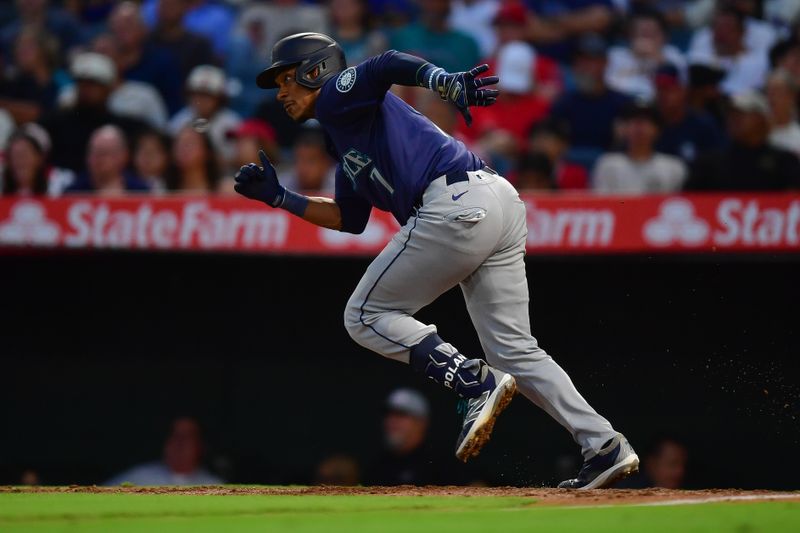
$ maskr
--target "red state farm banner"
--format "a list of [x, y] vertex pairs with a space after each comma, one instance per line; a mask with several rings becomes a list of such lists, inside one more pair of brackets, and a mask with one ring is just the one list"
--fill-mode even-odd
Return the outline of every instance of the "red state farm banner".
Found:
[[[315, 227], [281, 210], [270, 209], [256, 202], [238, 198], [132, 197], [112, 199], [93, 197], [69, 197], [56, 199], [0, 198], [0, 251], [40, 248], [255, 252], [327, 255], [376, 255], [397, 230], [398, 225], [390, 214], [375, 210], [366, 231], [358, 236]], [[588, 195], [544, 195], [522, 194], [527, 207], [528, 252], [533, 254], [604, 253], [800, 251], [800, 194], [710, 194], [678, 196], [604, 197]]]

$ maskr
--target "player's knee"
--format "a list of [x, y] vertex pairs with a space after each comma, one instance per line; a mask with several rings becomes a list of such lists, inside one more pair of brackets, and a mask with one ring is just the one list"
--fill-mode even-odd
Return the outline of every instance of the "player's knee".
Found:
[[361, 318], [361, 310], [359, 305], [355, 303], [352, 296], [345, 307], [344, 316], [344, 325], [346, 330], [353, 340], [357, 341], [364, 335], [364, 331], [366, 328]]

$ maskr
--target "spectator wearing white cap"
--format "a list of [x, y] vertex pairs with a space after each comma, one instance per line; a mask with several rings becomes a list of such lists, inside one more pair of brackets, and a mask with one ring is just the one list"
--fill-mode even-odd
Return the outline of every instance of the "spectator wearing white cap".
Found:
[[49, 164], [49, 155], [51, 147], [50, 137], [44, 128], [35, 123], [26, 123], [16, 130], [9, 139], [6, 157], [6, 165], [1, 179], [3, 196], [14, 195], [40, 195], [59, 196], [74, 179], [74, 175], [71, 171], [55, 167]]
[[767, 81], [766, 93], [770, 109], [771, 128], [769, 141], [772, 146], [790, 151], [800, 157], [800, 125], [797, 121], [797, 109], [798, 85], [788, 72], [781, 70], [776, 70]]
[[503, 45], [498, 52], [496, 73], [500, 79], [499, 84], [500, 94], [495, 104], [487, 107], [477, 107], [472, 110], [474, 124], [469, 129], [462, 121], [460, 132], [467, 139], [472, 142], [480, 141], [490, 151], [502, 157], [512, 157], [527, 144], [527, 134], [534, 125], [546, 117], [549, 110], [549, 102], [534, 92], [533, 66], [535, 53], [529, 44], [521, 41], [515, 41]]
[[215, 149], [219, 152], [225, 165], [235, 157], [235, 146], [228, 133], [236, 129], [241, 122], [241, 117], [227, 106], [227, 82], [225, 72], [218, 67], [210, 65], [200, 65], [193, 69], [186, 82], [186, 90], [188, 97], [188, 105], [177, 113], [170, 121], [168, 128], [171, 134], [175, 135], [182, 129], [198, 119], [208, 120], [207, 130]]
[[796, 189], [800, 188], [800, 161], [793, 153], [771, 146], [768, 141], [770, 130], [770, 109], [766, 99], [758, 92], [750, 91], [732, 96], [727, 118], [728, 124], [728, 132], [731, 142], [725, 149], [702, 155], [695, 160], [686, 188], [690, 190], [771, 191]]
[[105, 124], [113, 124], [121, 128], [128, 138], [132, 138], [147, 127], [145, 123], [136, 118], [120, 115], [109, 109], [109, 99], [116, 85], [116, 71], [113, 61], [107, 56], [92, 52], [75, 55], [71, 65], [70, 72], [75, 82], [74, 96], [68, 106], [57, 110], [43, 118], [41, 122], [52, 138], [52, 161], [56, 166], [64, 167], [79, 173], [86, 168], [85, 154], [87, 143], [93, 131]]

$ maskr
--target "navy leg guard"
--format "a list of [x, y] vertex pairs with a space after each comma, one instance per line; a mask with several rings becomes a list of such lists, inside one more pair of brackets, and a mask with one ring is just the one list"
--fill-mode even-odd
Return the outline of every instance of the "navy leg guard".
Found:
[[469, 359], [434, 333], [426, 337], [418, 344], [412, 347], [410, 353], [410, 364], [414, 370], [423, 374], [448, 388], [452, 389], [463, 398], [474, 398], [481, 395], [485, 391], [495, 388], [494, 375], [488, 371], [488, 365], [480, 359]]

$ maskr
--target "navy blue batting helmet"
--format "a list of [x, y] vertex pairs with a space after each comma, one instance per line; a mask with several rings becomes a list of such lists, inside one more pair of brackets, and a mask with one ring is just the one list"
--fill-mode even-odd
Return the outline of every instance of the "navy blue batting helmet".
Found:
[[[290, 35], [280, 40], [273, 46], [271, 61], [272, 65], [260, 73], [255, 81], [260, 88], [278, 88], [274, 77], [283, 70], [297, 66], [296, 80], [299, 84], [312, 89], [316, 89], [322, 86], [326, 81], [346, 68], [345, 56], [343, 50], [335, 40], [323, 34], [307, 32]], [[308, 76], [318, 67], [319, 72], [316, 78], [312, 79]]]

